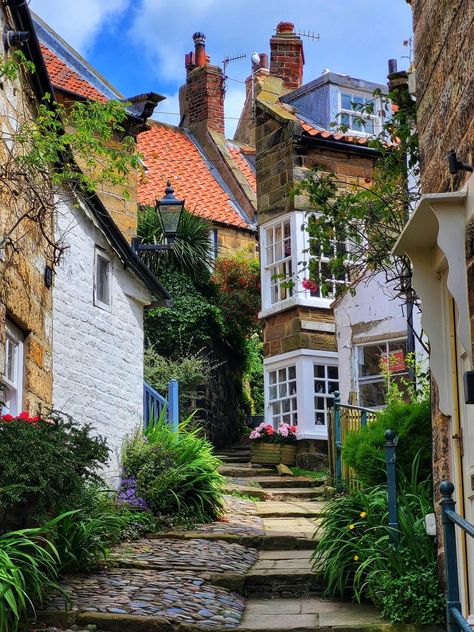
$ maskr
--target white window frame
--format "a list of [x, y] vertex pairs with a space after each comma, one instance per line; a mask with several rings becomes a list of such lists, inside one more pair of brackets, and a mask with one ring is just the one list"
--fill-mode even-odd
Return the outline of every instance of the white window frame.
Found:
[[[374, 96], [365, 92], [341, 87], [338, 91], [338, 107], [337, 122], [339, 126], [343, 125], [342, 120], [342, 115], [346, 115], [362, 119], [367, 119], [373, 121], [374, 125], [374, 132], [369, 132], [355, 129], [349, 126], [347, 132], [354, 135], [366, 137], [378, 135], [382, 130], [384, 123], [382, 117], [377, 113], [382, 110], [382, 99]], [[355, 97], [360, 97], [365, 99], [369, 102], [374, 101], [374, 110], [377, 114], [369, 114], [357, 110], [344, 108], [342, 106], [342, 98], [343, 94], [350, 94], [351, 100]]]
[[[407, 343], [407, 337], [397, 337], [393, 339], [389, 338], [377, 341], [373, 341], [355, 344], [354, 365], [354, 371], [355, 377], [354, 381], [356, 385], [358, 401], [361, 405], [366, 405], [361, 402], [361, 385], [368, 384], [379, 384], [385, 382], [385, 378], [382, 373], [366, 376], [360, 376], [359, 371], [360, 362], [359, 361], [361, 351], [364, 347], [381, 346], [385, 345], [387, 356], [389, 358], [389, 345], [396, 343]], [[408, 378], [409, 373], [408, 370], [395, 373], [395, 376], [404, 376]], [[375, 409], [384, 408], [386, 404], [376, 406], [369, 406]]]
[[269, 373], [274, 370], [294, 365], [296, 366], [296, 380], [297, 388], [296, 392], [297, 402], [296, 410], [298, 415], [297, 434], [298, 439], [310, 439], [327, 440], [327, 425], [316, 425], [315, 421], [314, 382], [314, 364], [324, 364], [330, 366], [338, 366], [338, 352], [330, 352], [307, 349], [297, 349], [297, 350], [264, 359], [265, 422], [272, 423], [272, 411], [269, 399]]
[[[262, 251], [263, 267], [265, 279], [267, 305], [272, 306], [281, 304], [293, 296], [293, 288], [282, 285], [288, 281], [293, 281], [294, 274], [293, 259], [293, 240], [292, 219], [290, 214], [279, 217], [268, 224], [262, 229], [263, 238], [263, 247]], [[285, 254], [285, 243], [289, 240], [290, 248], [290, 254]], [[276, 241], [276, 231], [280, 228], [280, 240]], [[285, 238], [285, 229], [288, 225], [289, 236]], [[279, 274], [285, 274], [285, 278], [275, 278]], [[272, 240], [268, 239], [268, 232], [272, 232]], [[274, 292], [277, 296], [277, 300], [273, 300]], [[280, 248], [280, 254], [278, 254], [278, 245]]]
[[[320, 361], [313, 359], [313, 371], [314, 383], [313, 387], [314, 399], [314, 419], [315, 425], [328, 426], [328, 412], [334, 400], [334, 392], [339, 391], [339, 373], [337, 378], [333, 378], [329, 376], [329, 368], [334, 368], [339, 369], [338, 365], [324, 359]], [[314, 370], [316, 366], [323, 366], [325, 375], [321, 377], [314, 375]], [[316, 392], [316, 382], [323, 382], [325, 387], [324, 391], [320, 392]], [[323, 408], [316, 408], [316, 399], [324, 399], [324, 404]], [[324, 424], [317, 424], [317, 416], [322, 413], [323, 414]], [[331, 385], [333, 388], [330, 390]]]
[[[310, 291], [303, 288], [302, 281], [305, 275], [301, 272], [302, 268], [308, 261], [309, 235], [303, 227], [307, 224], [306, 211], [293, 211], [260, 225], [261, 267], [262, 309], [258, 317], [263, 318], [297, 305], [329, 309], [333, 298], [329, 297], [312, 297]], [[290, 294], [287, 298], [276, 303], [271, 303], [271, 280], [272, 274], [270, 266], [266, 266], [267, 229], [288, 220], [290, 221], [291, 257], [291, 265], [294, 285]]]
[[[4, 405], [3, 412], [16, 416], [22, 412], [23, 400], [24, 368], [24, 334], [7, 319], [5, 329], [5, 346], [4, 350], [5, 354], [4, 362], [4, 366], [2, 374], [3, 394]], [[10, 345], [13, 345], [16, 349], [14, 361], [14, 368], [15, 374], [12, 381], [6, 375], [6, 367], [8, 350]]]
[[[296, 365], [291, 363], [286, 366], [282, 366], [277, 368], [272, 368], [268, 370], [268, 389], [267, 393], [268, 401], [271, 417], [271, 422], [276, 428], [281, 421], [293, 425], [297, 425], [298, 411], [298, 394]], [[288, 411], [282, 411], [284, 401], [288, 403]], [[274, 405], [278, 405], [280, 410], [277, 414], [273, 410]], [[284, 379], [281, 379], [281, 372], [285, 372]], [[273, 374], [275, 375], [275, 380], [271, 379]], [[296, 390], [291, 391], [292, 387]], [[273, 396], [272, 392], [276, 393]]]
[[[110, 312], [112, 308], [112, 283], [113, 279], [112, 268], [113, 263], [111, 257], [107, 254], [105, 250], [96, 246], [94, 256], [94, 305], [106, 311]], [[108, 302], [103, 302], [98, 297], [98, 264], [99, 258], [100, 258], [108, 262], [107, 270], [108, 278]]]

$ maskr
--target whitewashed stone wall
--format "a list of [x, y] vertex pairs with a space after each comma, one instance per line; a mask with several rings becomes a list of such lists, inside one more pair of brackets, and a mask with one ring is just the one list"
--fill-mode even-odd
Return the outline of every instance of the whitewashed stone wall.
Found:
[[339, 386], [342, 403], [348, 403], [351, 392], [356, 390], [355, 378], [356, 352], [355, 345], [386, 340], [393, 338], [407, 337], [406, 305], [399, 299], [394, 299], [394, 293], [386, 283], [384, 275], [380, 274], [366, 282], [361, 282], [358, 286], [354, 297], [348, 292], [339, 300], [335, 302], [334, 309], [339, 360]]
[[[124, 436], [142, 423], [143, 357], [143, 305], [149, 302], [148, 292], [139, 280], [120, 261], [84, 209], [64, 206], [58, 218], [58, 229], [68, 247], [55, 275], [53, 295], [53, 404], [55, 408], [71, 415], [80, 422], [91, 422], [97, 433], [105, 436], [112, 451], [105, 475], [109, 483], [117, 484], [120, 471], [120, 453]], [[112, 260], [112, 303], [110, 312], [95, 306], [93, 298], [94, 272], [94, 254], [96, 245], [106, 249]]]

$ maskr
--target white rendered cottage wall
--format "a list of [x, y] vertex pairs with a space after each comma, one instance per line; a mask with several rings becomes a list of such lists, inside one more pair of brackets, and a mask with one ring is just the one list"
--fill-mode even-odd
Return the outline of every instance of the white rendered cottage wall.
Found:
[[342, 403], [348, 403], [351, 392], [355, 391], [357, 387], [355, 381], [356, 345], [373, 342], [378, 342], [394, 338], [406, 337], [407, 328], [406, 311], [406, 305], [399, 299], [395, 299], [394, 294], [386, 284], [384, 274], [379, 274], [366, 283], [362, 282], [358, 285], [354, 297], [348, 291], [341, 300], [335, 301], [334, 310], [339, 360], [339, 386]]
[[[53, 294], [53, 404], [56, 409], [72, 415], [79, 422], [90, 422], [97, 433], [105, 436], [111, 451], [109, 465], [104, 473], [109, 483], [117, 485], [120, 472], [120, 451], [124, 437], [142, 423], [143, 379], [143, 305], [148, 302], [149, 297], [146, 289], [122, 263], [108, 245], [103, 235], [86, 215], [83, 209], [63, 206], [58, 218], [58, 228], [67, 247], [61, 262], [56, 271]], [[104, 248], [112, 260], [111, 310], [107, 311], [94, 305], [93, 295], [94, 279], [94, 255], [96, 246]]]

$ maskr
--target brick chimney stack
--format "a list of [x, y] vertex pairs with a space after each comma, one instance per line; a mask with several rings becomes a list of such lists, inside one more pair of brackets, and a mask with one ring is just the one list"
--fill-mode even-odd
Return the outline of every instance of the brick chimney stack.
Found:
[[294, 24], [287, 22], [280, 22], [277, 26], [277, 32], [270, 40], [270, 74], [282, 78], [286, 87], [291, 91], [301, 86], [303, 81], [303, 72], [304, 58], [303, 43], [301, 39], [294, 31]]
[[185, 56], [185, 64], [187, 72], [187, 78], [185, 96], [185, 120], [191, 129], [198, 127], [200, 131], [205, 131], [205, 128], [224, 134], [224, 80], [222, 68], [210, 65], [210, 60], [206, 53], [205, 46], [206, 35], [197, 31], [193, 36], [195, 47], [194, 53], [190, 53]]

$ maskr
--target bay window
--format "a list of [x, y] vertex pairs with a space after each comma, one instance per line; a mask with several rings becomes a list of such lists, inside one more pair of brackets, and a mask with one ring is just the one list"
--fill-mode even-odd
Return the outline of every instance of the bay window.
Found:
[[292, 246], [290, 220], [291, 219], [287, 218], [276, 223], [265, 229], [265, 266], [270, 284], [270, 303], [273, 305], [282, 301], [292, 296], [292, 288], [287, 286], [288, 282], [292, 280], [293, 273], [292, 256]]
[[281, 421], [297, 426], [297, 435], [299, 439], [327, 439], [327, 427], [329, 410], [333, 404], [334, 393], [338, 388], [338, 353], [304, 349], [300, 349], [264, 359], [265, 373], [265, 421], [277, 427]]

